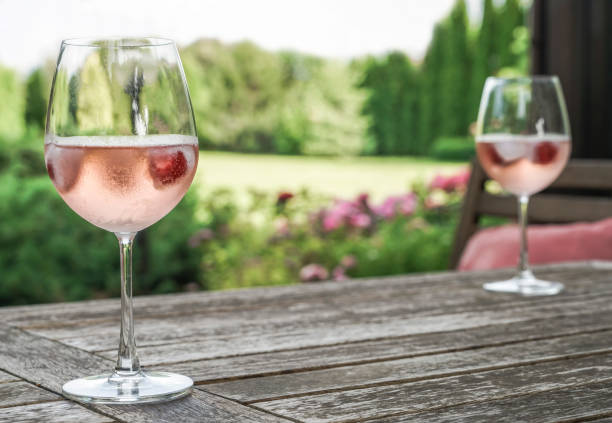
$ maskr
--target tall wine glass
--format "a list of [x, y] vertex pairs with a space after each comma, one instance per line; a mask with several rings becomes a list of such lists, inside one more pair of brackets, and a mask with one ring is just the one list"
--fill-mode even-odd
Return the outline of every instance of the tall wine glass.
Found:
[[535, 277], [529, 268], [527, 249], [527, 209], [530, 196], [548, 187], [559, 175], [567, 163], [571, 150], [571, 140], [570, 127], [560, 82], [556, 76], [535, 76], [514, 79], [488, 78], [485, 84], [480, 105], [477, 126], [476, 147], [479, 160], [486, 173], [506, 190], [516, 195], [518, 199], [518, 212], [521, 235], [519, 263], [516, 276], [510, 280], [486, 283], [483, 288], [492, 291], [515, 293], [526, 295], [555, 295], [563, 289], [562, 283], [540, 280]]
[[63, 394], [79, 401], [106, 403], [141, 403], [174, 399], [188, 394], [194, 382], [186, 376], [163, 372], [145, 372], [140, 366], [135, 344], [132, 308], [132, 245], [137, 232], [155, 223], [173, 209], [182, 198], [192, 182], [198, 164], [198, 145], [189, 94], [180, 59], [175, 44], [171, 40], [152, 38], [117, 38], [113, 39], [75, 39], [62, 42], [50, 96], [45, 135], [45, 159], [48, 173], [59, 194], [72, 209], [90, 223], [115, 234], [119, 242], [121, 274], [121, 327], [116, 368], [108, 373], [74, 380], [63, 385]]

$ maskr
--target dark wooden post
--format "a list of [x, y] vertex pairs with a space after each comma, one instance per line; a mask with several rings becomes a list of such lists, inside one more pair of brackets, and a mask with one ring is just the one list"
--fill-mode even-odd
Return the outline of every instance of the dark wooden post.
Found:
[[612, 158], [612, 0], [534, 0], [531, 14], [532, 46], [532, 74], [557, 74], [561, 79], [566, 99], [572, 127], [574, 158]]

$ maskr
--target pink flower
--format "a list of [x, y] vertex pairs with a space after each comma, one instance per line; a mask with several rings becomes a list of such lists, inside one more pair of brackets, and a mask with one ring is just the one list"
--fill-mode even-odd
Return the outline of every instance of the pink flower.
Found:
[[369, 227], [372, 222], [372, 220], [370, 216], [364, 213], [359, 213], [351, 216], [349, 221], [352, 227], [363, 228]]
[[332, 211], [324, 213], [323, 220], [322, 222], [324, 231], [330, 232], [342, 226], [343, 222], [343, 216], [336, 211]]
[[390, 219], [394, 217], [398, 214], [405, 215], [405, 216], [413, 214], [415, 212], [417, 204], [417, 196], [413, 193], [409, 193], [401, 196], [391, 196], [385, 199], [383, 203], [379, 206], [374, 208], [375, 213], [379, 216], [385, 219]]
[[466, 170], [461, 172], [454, 175], [448, 176], [444, 176], [439, 174], [435, 176], [429, 186], [430, 189], [440, 189], [446, 192], [461, 191], [465, 190], [469, 181], [470, 175], [470, 170]]
[[300, 270], [300, 277], [301, 281], [306, 282], [318, 281], [327, 280], [329, 276], [328, 271], [322, 266], [318, 264], [313, 263], [305, 266]]
[[409, 193], [399, 198], [398, 205], [399, 212], [404, 215], [410, 215], [414, 213], [416, 209], [417, 203], [417, 196], [413, 193]]
[[338, 266], [333, 269], [332, 276], [333, 274], [333, 280], [338, 281], [342, 281], [347, 280], [350, 278], [345, 274], [345, 270], [342, 266]]

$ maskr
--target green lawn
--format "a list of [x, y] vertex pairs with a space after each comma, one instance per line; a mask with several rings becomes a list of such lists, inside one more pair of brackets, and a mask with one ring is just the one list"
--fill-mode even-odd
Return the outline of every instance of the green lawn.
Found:
[[209, 191], [214, 188], [225, 187], [233, 189], [242, 199], [249, 188], [275, 192], [286, 190], [293, 191], [306, 187], [313, 192], [334, 197], [350, 198], [362, 192], [368, 192], [376, 202], [385, 196], [405, 192], [413, 181], [418, 180], [430, 181], [436, 173], [451, 174], [465, 168], [467, 164], [440, 162], [429, 159], [408, 157], [363, 157], [335, 158], [269, 155], [257, 155], [201, 151], [198, 172], [196, 178], [202, 190]]

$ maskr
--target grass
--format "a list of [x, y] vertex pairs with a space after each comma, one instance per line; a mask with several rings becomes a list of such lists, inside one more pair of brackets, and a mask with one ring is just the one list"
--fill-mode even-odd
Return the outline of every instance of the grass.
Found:
[[200, 155], [200, 160], [196, 177], [202, 190], [207, 191], [221, 187], [231, 188], [237, 193], [239, 198], [245, 198], [249, 188], [270, 192], [290, 191], [294, 192], [305, 187], [314, 193], [326, 195], [331, 197], [350, 198], [362, 192], [368, 192], [374, 200], [378, 201], [386, 196], [405, 192], [414, 181], [421, 180], [428, 182], [438, 173], [452, 174], [466, 167], [466, 163], [441, 162], [426, 158], [404, 157], [360, 157], [338, 158], [296, 156], [260, 155], [204, 151]]

